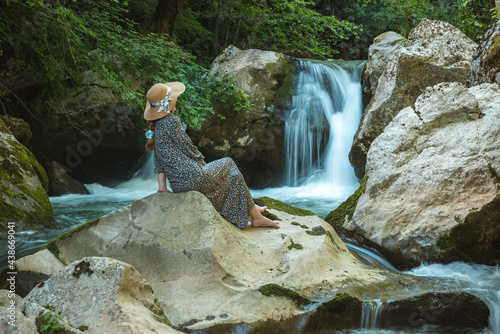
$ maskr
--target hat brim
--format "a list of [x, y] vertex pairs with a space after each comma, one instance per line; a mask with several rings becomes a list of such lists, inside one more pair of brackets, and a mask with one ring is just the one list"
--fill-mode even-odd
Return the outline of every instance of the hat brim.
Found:
[[170, 96], [171, 100], [169, 104], [170, 110], [167, 112], [161, 111], [163, 112], [158, 112], [161, 106], [155, 107], [151, 107], [150, 101], [147, 101], [144, 113], [144, 119], [150, 121], [156, 120], [161, 118], [171, 113], [176, 104], [178, 96], [185, 92], [185, 85], [181, 82], [171, 82], [163, 84], [171, 88]]

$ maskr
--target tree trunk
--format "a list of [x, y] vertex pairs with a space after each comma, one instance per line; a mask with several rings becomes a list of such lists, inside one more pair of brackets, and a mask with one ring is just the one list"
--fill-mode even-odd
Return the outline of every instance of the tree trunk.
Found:
[[154, 31], [158, 33], [166, 33], [171, 36], [173, 35], [175, 22], [178, 15], [179, 8], [179, 4], [180, 0], [158, 0], [158, 2], [155, 13], [154, 22]]
[[218, 0], [217, 11], [217, 16], [213, 34], [213, 52], [214, 56], [216, 56], [218, 52], [218, 47], [217, 49], [218, 43], [218, 35], [220, 27], [221, 16], [222, 8], [222, 4], [223, 0]]
[[232, 3], [229, 11], [228, 20], [225, 39], [224, 48], [226, 48], [228, 46], [229, 32], [230, 31], [232, 15], [233, 6]]

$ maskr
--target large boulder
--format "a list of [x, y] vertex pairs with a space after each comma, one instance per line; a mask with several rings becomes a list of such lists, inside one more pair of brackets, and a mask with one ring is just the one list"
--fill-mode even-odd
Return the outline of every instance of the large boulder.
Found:
[[[269, 205], [269, 212], [281, 221], [281, 229], [247, 227], [244, 231], [237, 229], [218, 214], [206, 197], [197, 192], [181, 193], [166, 193], [154, 194], [135, 202], [129, 206], [82, 225], [52, 241], [45, 247], [66, 264], [72, 264], [72, 269], [64, 270], [66, 279], [72, 279], [70, 275], [82, 257], [95, 256], [111, 257], [132, 264], [153, 287], [156, 296], [175, 329], [192, 330], [208, 328], [207, 333], [237, 332], [239, 326], [265, 332], [288, 333], [307, 323], [307, 313], [321, 302], [332, 298], [339, 293], [357, 304], [376, 293], [386, 299], [408, 297], [422, 291], [427, 287], [435, 288], [435, 281], [382, 270], [364, 264], [350, 253], [343, 242], [326, 222], [306, 211], [296, 210], [276, 201], [258, 199]], [[331, 324], [330, 328], [359, 328], [358, 313], [338, 324]], [[329, 309], [338, 317], [342, 317], [341, 306]], [[52, 306], [51, 299], [42, 299]], [[36, 294], [43, 296], [42, 289]]]
[[23, 307], [24, 313], [27, 317], [36, 319], [37, 323], [44, 324], [43, 317], [47, 312], [54, 322], [59, 322], [69, 331], [65, 333], [86, 333], [90, 334], [113, 333], [134, 333], [138, 334], [153, 333], [181, 333], [169, 327], [169, 321], [158, 302], [154, 297], [153, 290], [136, 269], [128, 264], [109, 258], [90, 257], [78, 260], [52, 275], [49, 279], [32, 290], [23, 300]]
[[120, 101], [120, 97], [114, 95], [111, 88], [104, 87], [89, 80], [87, 88], [74, 89], [66, 95], [50, 101], [43, 101], [32, 96], [22, 97], [29, 102], [25, 106], [13, 104], [11, 112], [14, 116], [20, 117], [29, 123], [33, 134], [33, 139], [30, 144], [35, 152], [39, 152], [51, 159], [61, 164], [68, 173], [77, 179], [86, 183], [106, 181], [110, 174], [115, 176], [128, 171], [144, 152], [145, 139], [142, 130], [144, 123], [142, 116], [142, 110], [132, 109], [124, 102]]
[[500, 19], [486, 33], [481, 41], [479, 46], [474, 54], [468, 77], [468, 86], [474, 86], [483, 83], [496, 83], [500, 84]]
[[20, 231], [30, 229], [38, 229], [48, 227], [54, 228], [57, 227], [47, 193], [48, 187], [48, 178], [45, 171], [36, 159], [32, 152], [19, 142], [8, 129], [4, 122], [0, 119], [0, 208], [1, 212], [0, 219], [0, 230], [3, 237], [6, 238], [8, 230], [15, 231]]
[[369, 104], [366, 108], [353, 142], [350, 154], [350, 160], [353, 165], [358, 178], [362, 178], [365, 173], [366, 156], [373, 141], [397, 114], [401, 110], [414, 104], [418, 96], [424, 92], [425, 88], [441, 82], [460, 82], [465, 83], [474, 52], [477, 45], [457, 28], [445, 22], [423, 19], [419, 25], [413, 30], [405, 43], [392, 54], [381, 76], [376, 90]]
[[383, 72], [385, 67], [395, 50], [400, 47], [405, 42], [405, 38], [396, 32], [390, 31], [377, 36], [373, 41], [373, 44], [369, 47], [368, 54], [368, 58], [361, 81], [362, 87], [363, 95], [371, 98], [378, 86], [379, 79]]
[[[352, 219], [345, 222], [344, 227], [361, 235], [392, 253], [401, 255], [400, 266], [406, 266], [413, 263], [443, 261], [443, 253], [437, 244], [439, 238], [455, 228], [462, 227], [458, 236], [468, 239], [468, 248], [472, 243], [477, 251], [470, 256], [478, 263], [493, 264], [500, 259], [498, 246], [500, 241], [498, 199], [500, 192], [500, 87], [495, 84], [485, 84], [467, 89], [462, 83], [442, 83], [426, 89], [413, 105], [402, 110], [374, 141], [368, 153], [366, 174], [368, 178], [365, 191], [359, 198]], [[449, 238], [441, 242], [445, 250], [456, 251], [458, 247]], [[465, 255], [461, 260], [472, 260]], [[392, 261], [398, 261], [398, 257], [394, 257]], [[468, 223], [463, 225], [465, 219]]]
[[282, 54], [270, 51], [252, 50], [240, 50], [231, 45], [213, 61], [211, 72], [225, 76], [231, 76], [247, 95], [254, 106], [252, 110], [231, 114], [224, 120], [215, 117], [203, 127], [199, 139], [198, 146], [209, 161], [229, 155], [237, 163], [248, 184], [254, 187], [262, 187], [270, 185], [274, 176], [281, 170], [284, 157], [283, 146], [284, 117], [285, 107], [288, 102], [294, 78], [295, 68], [290, 59]]
[[21, 297], [9, 290], [0, 290], [0, 332], [6, 334], [39, 334], [34, 318], [26, 317], [21, 308], [20, 305], [22, 301]]

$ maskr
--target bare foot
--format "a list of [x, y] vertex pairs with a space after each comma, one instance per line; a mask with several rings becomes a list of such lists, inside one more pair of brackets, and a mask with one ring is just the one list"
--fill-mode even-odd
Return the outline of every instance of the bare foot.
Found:
[[258, 208], [257, 209], [260, 213], [264, 212], [269, 208], [266, 206], [262, 207], [257, 205], [254, 205]]
[[266, 217], [262, 216], [261, 217], [253, 219], [252, 218], [251, 226], [254, 227], [263, 227], [265, 226], [277, 228], [279, 229], [280, 227], [279, 223], [275, 221], [273, 221]]
[[166, 189], [161, 189], [160, 191], [160, 188], [157, 192], [159, 193], [164, 192], [172, 192], [170, 190]]

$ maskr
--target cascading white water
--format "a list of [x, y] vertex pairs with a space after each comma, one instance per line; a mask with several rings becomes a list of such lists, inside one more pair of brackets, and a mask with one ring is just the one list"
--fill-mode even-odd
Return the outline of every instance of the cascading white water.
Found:
[[349, 151], [363, 111], [361, 92], [360, 78], [365, 62], [338, 62], [299, 60], [292, 99], [290, 116], [285, 125], [285, 155], [284, 182], [283, 187], [252, 191], [255, 196], [269, 196], [299, 207], [306, 207], [323, 217], [349, 196], [358, 187], [358, 182], [348, 158]]
[[348, 153], [362, 114], [360, 76], [364, 63], [355, 62], [356, 66], [348, 70], [333, 62], [299, 61], [294, 93], [291, 103], [291, 112], [285, 126], [285, 148], [286, 152], [285, 173], [285, 185], [292, 186], [297, 186], [309, 183], [325, 182], [335, 187], [349, 187], [358, 182], [348, 159]]
[[362, 308], [361, 329], [373, 330], [379, 328], [383, 309], [385, 304], [381, 300], [377, 299], [373, 300], [363, 301]]

